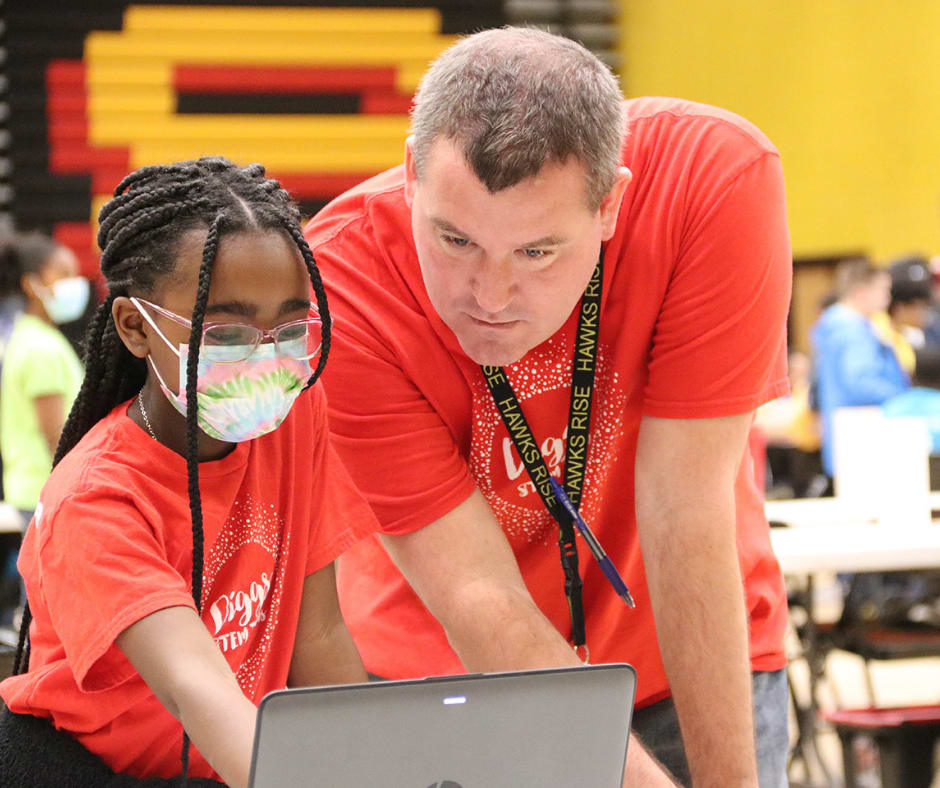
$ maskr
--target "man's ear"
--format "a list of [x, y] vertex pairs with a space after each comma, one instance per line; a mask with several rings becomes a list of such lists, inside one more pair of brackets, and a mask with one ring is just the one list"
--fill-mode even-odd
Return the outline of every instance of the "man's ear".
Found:
[[632, 178], [632, 173], [628, 168], [620, 166], [614, 184], [602, 201], [599, 209], [600, 215], [603, 241], [607, 241], [613, 236], [616, 229], [619, 211], [625, 191]]
[[133, 355], [139, 358], [145, 358], [150, 352], [148, 332], [149, 327], [138, 309], [128, 297], [116, 297], [113, 302], [111, 310], [116, 329], [122, 342]]
[[414, 135], [410, 135], [406, 138], [405, 145], [405, 155], [404, 159], [405, 175], [405, 185], [404, 196], [407, 204], [410, 208], [412, 204], [414, 196], [414, 191], [417, 180], [417, 173], [413, 150], [414, 144]]

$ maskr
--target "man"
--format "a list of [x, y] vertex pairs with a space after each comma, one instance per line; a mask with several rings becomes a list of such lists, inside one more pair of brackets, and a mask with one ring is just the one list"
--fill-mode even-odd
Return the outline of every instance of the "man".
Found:
[[[727, 112], [678, 100], [640, 99], [623, 103], [615, 78], [595, 57], [574, 42], [532, 30], [506, 29], [479, 33], [452, 47], [433, 65], [419, 89], [403, 166], [383, 173], [337, 199], [311, 222], [306, 232], [324, 273], [338, 326], [327, 381], [333, 431], [346, 463], [378, 514], [385, 532], [340, 567], [343, 609], [370, 672], [387, 677], [578, 664], [579, 628], [578, 577], [560, 570], [556, 520], [568, 526], [547, 476], [560, 480], [636, 598], [635, 610], [625, 604], [583, 542], [577, 542], [587, 651], [594, 662], [630, 661], [639, 673], [635, 731], [682, 781], [704, 786], [757, 786], [759, 759], [763, 786], [785, 785], [787, 703], [782, 642], [786, 619], [785, 594], [745, 447], [754, 408], [786, 391], [785, 326], [791, 266], [779, 156], [759, 130]], [[628, 752], [626, 785], [671, 785], [634, 740]], [[752, 686], [760, 755], [755, 758]]]
[[880, 405], [909, 387], [910, 381], [888, 336], [876, 326], [875, 319], [888, 308], [891, 296], [891, 276], [886, 269], [875, 267], [863, 258], [843, 261], [836, 270], [835, 283], [837, 301], [822, 313], [812, 329], [812, 339], [817, 393], [816, 397], [822, 423], [822, 461], [824, 470], [831, 479], [834, 475], [834, 454], [833, 427], [835, 410], [843, 407]]

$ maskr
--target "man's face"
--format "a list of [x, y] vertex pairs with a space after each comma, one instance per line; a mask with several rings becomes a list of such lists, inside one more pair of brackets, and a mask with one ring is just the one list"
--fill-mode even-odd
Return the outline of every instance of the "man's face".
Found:
[[922, 329], [925, 327], [929, 314], [929, 299], [917, 299], [912, 301], [896, 304], [892, 311], [892, 317], [896, 323], [901, 326]]
[[630, 177], [629, 171], [622, 167], [616, 184], [597, 211], [588, 210], [585, 167], [577, 160], [546, 164], [537, 176], [492, 194], [470, 169], [459, 149], [449, 140], [438, 138], [431, 147], [419, 182], [409, 147], [406, 158], [408, 196], [411, 202], [413, 232], [423, 278], [433, 307], [457, 337], [465, 353], [477, 363], [498, 366], [512, 363], [556, 332], [568, 318], [585, 289], [596, 264], [601, 242], [612, 237], [622, 195]]
[[891, 278], [889, 273], [880, 271], [873, 275], [869, 282], [863, 286], [861, 311], [869, 318], [887, 309], [891, 298]]

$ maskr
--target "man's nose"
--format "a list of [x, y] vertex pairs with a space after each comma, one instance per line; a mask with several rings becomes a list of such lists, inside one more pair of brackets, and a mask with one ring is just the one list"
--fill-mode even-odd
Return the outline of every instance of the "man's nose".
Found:
[[487, 258], [480, 261], [479, 267], [476, 271], [471, 283], [472, 293], [481, 310], [488, 315], [494, 315], [500, 312], [510, 304], [514, 295], [515, 286], [511, 260]]

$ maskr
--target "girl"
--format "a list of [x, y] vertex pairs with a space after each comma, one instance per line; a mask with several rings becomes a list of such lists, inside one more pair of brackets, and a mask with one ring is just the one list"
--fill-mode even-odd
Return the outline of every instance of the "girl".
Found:
[[9, 709], [0, 723], [0, 784], [21, 786], [178, 785], [180, 771], [191, 785], [247, 785], [257, 703], [266, 692], [289, 685], [364, 681], [367, 677], [338, 610], [332, 560], [375, 527], [372, 515], [328, 444], [324, 397], [319, 386], [310, 388], [323, 369], [329, 349], [330, 321], [320, 275], [300, 230], [298, 212], [285, 191], [256, 164], [241, 170], [222, 158], [143, 168], [124, 179], [101, 212], [98, 240], [108, 295], [88, 330], [85, 379], [58, 446], [55, 466], [25, 538], [19, 565], [27, 585], [29, 645], [0, 692]]
[[[0, 241], [0, 354], [3, 364], [0, 379], [0, 452], [3, 458], [3, 487], [5, 501], [19, 510], [24, 525], [30, 520], [48, 473], [66, 418], [82, 382], [82, 368], [78, 356], [58, 327], [80, 316], [89, 302], [90, 282], [78, 275], [78, 261], [72, 251], [38, 232], [25, 235], [12, 235]], [[0, 542], [4, 547], [2, 624], [7, 627], [13, 620], [13, 608], [20, 604], [20, 581], [14, 567], [20, 534], [2, 534]]]
[[0, 447], [4, 460], [4, 486], [7, 500], [30, 517], [38, 499], [40, 490], [48, 475], [65, 420], [82, 381], [82, 366], [74, 350], [56, 326], [80, 316], [89, 300], [90, 283], [78, 274], [78, 262], [72, 251], [39, 234], [12, 236], [0, 244], [0, 297], [8, 304], [6, 311], [16, 314], [10, 322], [10, 332], [2, 352], [3, 370], [0, 388]]

